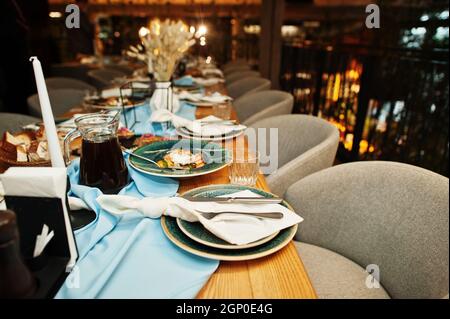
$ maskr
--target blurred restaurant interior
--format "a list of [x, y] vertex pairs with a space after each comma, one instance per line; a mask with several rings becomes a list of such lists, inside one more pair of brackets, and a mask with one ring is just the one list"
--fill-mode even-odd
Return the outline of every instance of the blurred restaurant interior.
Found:
[[448, 300], [449, 260], [449, 5], [447, 0], [0, 0], [0, 298], [128, 298], [203, 299], [432, 298]]
[[[2, 66], [5, 70], [0, 81], [0, 109], [13, 112], [27, 113], [26, 98], [35, 92], [31, 67], [25, 58], [34, 54], [42, 59], [45, 75], [57, 76], [59, 67], [80, 58], [80, 54], [96, 54], [105, 59], [109, 56], [120, 56], [128, 46], [139, 42], [139, 35], [153, 18], [182, 19], [199, 38], [191, 53], [223, 64], [229, 60], [245, 59], [250, 65], [272, 81], [272, 87], [292, 93], [295, 99], [294, 113], [317, 115], [336, 125], [340, 133], [340, 142], [337, 160], [341, 162], [360, 160], [390, 160], [413, 164], [448, 176], [449, 145], [448, 140], [448, 74], [449, 14], [448, 1], [430, 0], [395, 0], [377, 1], [381, 8], [381, 29], [367, 29], [364, 23], [366, 17], [365, 6], [373, 1], [365, 0], [298, 0], [288, 1], [234, 0], [88, 0], [87, 11], [89, 18], [95, 26], [95, 45], [83, 49], [77, 46], [65, 24], [65, 6], [72, 1], [56, 0], [42, 0], [26, 1], [16, 0], [24, 28], [12, 29], [10, 19], [17, 19], [5, 8], [2, 12]], [[271, 23], [274, 28], [264, 28], [264, 23]], [[279, 34], [274, 31], [277, 23], [281, 30]], [[269, 10], [263, 10], [262, 6], [275, 6]]]

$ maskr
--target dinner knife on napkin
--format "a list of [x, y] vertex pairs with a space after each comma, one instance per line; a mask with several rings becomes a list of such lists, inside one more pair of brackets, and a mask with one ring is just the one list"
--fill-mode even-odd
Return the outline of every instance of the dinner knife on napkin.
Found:
[[277, 197], [273, 198], [245, 197], [218, 197], [210, 198], [204, 197], [182, 196], [185, 199], [192, 202], [208, 202], [225, 203], [229, 203], [252, 204], [278, 204], [282, 202], [282, 199]]

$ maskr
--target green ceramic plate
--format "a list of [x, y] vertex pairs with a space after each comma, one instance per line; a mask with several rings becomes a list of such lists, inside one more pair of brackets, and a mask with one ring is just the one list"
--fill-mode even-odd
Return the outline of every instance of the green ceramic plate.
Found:
[[[163, 216], [161, 219], [162, 228], [168, 238], [176, 245], [184, 250], [196, 255], [211, 259], [221, 260], [236, 261], [248, 260], [260, 258], [271, 254], [281, 249], [289, 243], [293, 238], [297, 230], [297, 225], [282, 230], [271, 240], [254, 247], [239, 249], [221, 249], [204, 245], [186, 235], [180, 228], [175, 218]], [[274, 195], [258, 189], [248, 187], [233, 185], [214, 185], [191, 190], [183, 195], [207, 197], [215, 197], [230, 194], [244, 190], [250, 190], [265, 197], [273, 197]], [[291, 209], [288, 203], [283, 201], [282, 205]], [[199, 234], [196, 236], [204, 238], [206, 235]], [[201, 231], [202, 225], [199, 226], [198, 231]]]
[[277, 236], [279, 232], [277, 232], [267, 237], [249, 244], [243, 245], [237, 245], [231, 244], [219, 238], [203, 227], [202, 223], [191, 223], [183, 220], [177, 217], [177, 223], [182, 232], [190, 238], [204, 245], [216, 248], [227, 249], [242, 249], [255, 247], [267, 242]]
[[187, 178], [209, 174], [217, 171], [229, 165], [232, 160], [232, 154], [230, 150], [223, 149], [222, 145], [217, 144], [205, 141], [195, 141], [187, 139], [181, 140], [174, 140], [155, 142], [137, 149], [133, 152], [139, 155], [148, 158], [156, 162], [160, 160], [166, 155], [169, 150], [180, 148], [202, 153], [203, 158], [206, 163], [203, 167], [185, 170], [177, 170], [169, 168], [161, 168], [156, 165], [136, 157], [130, 156], [128, 159], [131, 166], [141, 172], [149, 175], [176, 178]]

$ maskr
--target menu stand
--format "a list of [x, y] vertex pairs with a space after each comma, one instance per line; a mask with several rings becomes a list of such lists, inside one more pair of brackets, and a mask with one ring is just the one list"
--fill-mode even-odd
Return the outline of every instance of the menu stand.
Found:
[[[69, 273], [67, 268], [68, 264], [72, 257], [68, 239], [68, 235], [74, 231], [66, 228], [63, 209], [63, 202], [58, 198], [24, 197], [26, 196], [5, 196], [6, 207], [15, 212], [20, 236], [20, 249], [25, 262], [37, 281], [38, 288], [34, 295], [29, 298], [34, 299], [53, 298], [61, 287]], [[36, 240], [36, 236], [40, 234], [45, 223], [54, 232], [54, 236], [42, 254], [36, 258], [33, 258], [33, 252]]]

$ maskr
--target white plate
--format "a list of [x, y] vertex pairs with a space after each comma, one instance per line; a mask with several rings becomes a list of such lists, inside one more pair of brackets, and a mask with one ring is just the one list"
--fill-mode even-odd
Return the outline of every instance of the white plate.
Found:
[[212, 107], [216, 104], [215, 103], [209, 102], [198, 102], [187, 100], [181, 100], [188, 104], [198, 107]]
[[176, 133], [182, 137], [184, 138], [197, 140], [210, 141], [223, 141], [232, 139], [238, 137], [244, 133], [245, 129], [244, 129], [240, 131], [233, 131], [230, 133], [224, 135], [216, 136], [205, 136], [195, 135], [190, 131], [183, 127], [179, 127], [181, 128], [176, 128]]

